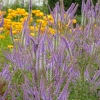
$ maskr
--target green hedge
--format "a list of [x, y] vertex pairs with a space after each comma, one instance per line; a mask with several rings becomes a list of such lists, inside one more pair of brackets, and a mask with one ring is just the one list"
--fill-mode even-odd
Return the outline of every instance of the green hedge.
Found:
[[[82, 0], [63, 0], [64, 2], [64, 6], [66, 11], [68, 9], [72, 3], [78, 3], [79, 5], [77, 12], [77, 14], [81, 14], [81, 8]], [[57, 1], [58, 2], [61, 0], [48, 0], [48, 5], [49, 5], [51, 9], [53, 9]], [[96, 4], [97, 0], [93, 0], [93, 3]], [[84, 0], [86, 1], [88, 0]]]

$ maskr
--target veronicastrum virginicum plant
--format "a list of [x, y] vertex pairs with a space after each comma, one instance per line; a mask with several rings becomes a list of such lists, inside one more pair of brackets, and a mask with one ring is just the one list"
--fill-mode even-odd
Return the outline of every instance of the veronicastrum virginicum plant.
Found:
[[[6, 98], [14, 100], [16, 99], [19, 100], [74, 100], [92, 100], [96, 99], [98, 93], [97, 89], [98, 91], [100, 84], [99, 78], [100, 74], [99, 65], [100, 54], [99, 56], [100, 49], [99, 51], [100, 46], [99, 33], [99, 23], [98, 21], [92, 22], [90, 21], [88, 16], [92, 16], [92, 19], [99, 19], [99, 14], [100, 12], [97, 4], [95, 7], [91, 2], [90, 0], [87, 0], [86, 5], [84, 1], [83, 0], [82, 7], [82, 12], [85, 17], [86, 23], [81, 25], [83, 26], [76, 24], [76, 25], [75, 29], [72, 22], [72, 21], [75, 17], [75, 13], [77, 9], [78, 5], [77, 5], [73, 3], [72, 4], [68, 10], [66, 12], [64, 9], [63, 2], [60, 7], [58, 2], [57, 5], [56, 3], [54, 10], [49, 12], [53, 15], [54, 23], [50, 23], [49, 19], [48, 21], [48, 25], [45, 29], [45, 30], [44, 34], [41, 34], [40, 27], [41, 29], [41, 24], [38, 32], [38, 36], [34, 37], [30, 36], [30, 32], [28, 24], [31, 12], [31, 2], [29, 7], [30, 9], [30, 13], [26, 21], [24, 22], [23, 29], [21, 36], [21, 41], [14, 42], [14, 38], [12, 32], [12, 28], [10, 28], [11, 36], [14, 46], [13, 50], [10, 52], [4, 52], [6, 59], [10, 62], [6, 62], [3, 69], [0, 73], [0, 75], [5, 81], [7, 86], [5, 91], [1, 97], [0, 98], [1, 100], [5, 100]], [[48, 27], [52, 27], [56, 30], [54, 35], [50, 34], [47, 34], [48, 30]], [[82, 24], [85, 21], [83, 20]]]

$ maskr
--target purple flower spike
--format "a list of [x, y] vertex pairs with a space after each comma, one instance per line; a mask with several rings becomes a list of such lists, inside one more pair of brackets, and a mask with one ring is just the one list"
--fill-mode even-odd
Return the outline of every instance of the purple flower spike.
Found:
[[40, 82], [40, 90], [41, 96], [43, 100], [47, 100], [46, 92], [45, 89], [45, 85], [43, 79], [41, 79]]
[[31, 13], [32, 7], [32, 0], [30, 0], [29, 3], [29, 13]]
[[82, 0], [82, 6], [81, 11], [84, 12], [84, 10], [85, 0]]
[[2, 72], [0, 72], [0, 76], [4, 78], [5, 80], [10, 81], [11, 77], [11, 75], [9, 70], [9, 66], [7, 64], [6, 67], [3, 68]]
[[66, 41], [65, 37], [62, 37], [62, 41], [63, 40], [65, 44], [67, 49], [69, 48], [69, 44], [67, 40]]
[[14, 37], [12, 31], [12, 27], [10, 27], [10, 33], [11, 39], [13, 43], [14, 46]]
[[72, 11], [69, 17], [72, 18], [73, 18], [77, 10], [78, 6], [78, 3]]
[[72, 11], [74, 9], [75, 5], [73, 2], [67, 11], [67, 12], [65, 13], [69, 15]]
[[30, 36], [30, 40], [32, 41], [33, 45], [33, 50], [36, 55], [36, 52], [38, 48], [38, 43], [37, 45], [33, 37]]
[[91, 82], [91, 80], [88, 69], [87, 67], [86, 70], [84, 73], [84, 77], [86, 81]]
[[69, 91], [68, 88], [69, 84], [71, 81], [73, 75], [71, 74], [67, 81], [65, 86], [64, 87], [57, 100], [64, 100], [65, 97], [66, 99], [67, 100], [68, 100]]
[[100, 75], [100, 70], [98, 70], [95, 74], [92, 79], [93, 84]]
[[2, 20], [0, 23], [0, 27], [2, 27], [4, 23], [4, 19], [3, 16], [4, 15], [0, 16], [0, 20], [1, 18]]

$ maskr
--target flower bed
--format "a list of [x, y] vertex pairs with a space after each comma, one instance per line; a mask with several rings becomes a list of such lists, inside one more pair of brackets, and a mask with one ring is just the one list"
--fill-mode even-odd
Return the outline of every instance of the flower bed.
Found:
[[[1, 88], [0, 89], [0, 99], [3, 100], [7, 99], [8, 100], [65, 100], [98, 100], [100, 96], [100, 69], [99, 65], [100, 55], [99, 56], [100, 48], [100, 42], [99, 35], [100, 31], [99, 27], [100, 27], [99, 19], [100, 7], [97, 2], [95, 7], [90, 0], [87, 0], [87, 2], [82, 1], [82, 21], [80, 26], [77, 22], [75, 14], [78, 7], [78, 5], [73, 3], [67, 11], [65, 11], [63, 5], [60, 6], [58, 2], [52, 12], [50, 9], [50, 15], [46, 15], [39, 10], [34, 10], [30, 9], [29, 13], [24, 10], [19, 8], [14, 11], [10, 8], [6, 20], [5, 18], [1, 20], [1, 26], [3, 27], [4, 35], [7, 30], [11, 36], [12, 44], [7, 47], [9, 48], [13, 48], [8, 51], [3, 51], [6, 60], [2, 69], [0, 73], [0, 79], [2, 80], [0, 83]], [[7, 37], [2, 36], [2, 40]], [[4, 20], [4, 24], [2, 24], [2, 20]], [[8, 28], [7, 25], [11, 25]], [[17, 18], [17, 23], [16, 20], [16, 16]], [[7, 24], [7, 20], [9, 20], [8, 22]], [[3, 33], [0, 34], [3, 35]]]

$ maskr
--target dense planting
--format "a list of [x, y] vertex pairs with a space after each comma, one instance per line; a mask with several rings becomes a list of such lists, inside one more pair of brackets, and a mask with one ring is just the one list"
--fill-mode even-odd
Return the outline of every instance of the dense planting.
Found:
[[[3, 50], [3, 54], [6, 60], [3, 65], [1, 63], [0, 80], [0, 100], [98, 100], [100, 97], [100, 41], [99, 37], [100, 31], [100, 7], [98, 3], [94, 6], [91, 0], [87, 0], [85, 4], [84, 0], [83, 0], [82, 5], [82, 20], [81, 25], [77, 23], [75, 14], [79, 5], [73, 3], [67, 11], [64, 10], [64, 6], [57, 3], [53, 11], [49, 9], [50, 11], [50, 15], [46, 15], [39, 10], [32, 10], [32, 5], [30, 4], [29, 8], [31, 9], [27, 12], [23, 9], [18, 8], [17, 10], [8, 9], [8, 13], [4, 19], [1, 13], [1, 26], [0, 31], [1, 29], [0, 40], [3, 44], [3, 40], [7, 38], [7, 36], [11, 44], [7, 45], [8, 50]], [[11, 42], [10, 40], [11, 37]]]

